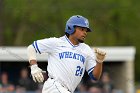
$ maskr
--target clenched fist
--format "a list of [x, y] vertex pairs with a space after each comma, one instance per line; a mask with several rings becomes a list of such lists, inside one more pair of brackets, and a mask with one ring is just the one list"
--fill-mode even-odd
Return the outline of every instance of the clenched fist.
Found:
[[106, 56], [106, 52], [98, 48], [94, 48], [94, 50], [96, 54], [96, 60], [98, 63], [102, 63], [105, 59]]

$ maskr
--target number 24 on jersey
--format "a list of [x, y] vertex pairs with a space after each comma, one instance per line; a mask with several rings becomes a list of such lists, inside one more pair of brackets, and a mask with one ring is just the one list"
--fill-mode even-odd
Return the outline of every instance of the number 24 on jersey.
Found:
[[81, 76], [83, 72], [83, 68], [82, 68], [79, 66], [77, 66], [77, 70], [76, 71], [75, 76]]

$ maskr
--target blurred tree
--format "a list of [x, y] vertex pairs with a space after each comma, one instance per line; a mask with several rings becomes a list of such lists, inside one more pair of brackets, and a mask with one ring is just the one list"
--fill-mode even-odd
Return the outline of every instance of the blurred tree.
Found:
[[76, 14], [82, 15], [88, 18], [90, 22], [90, 26], [93, 30], [93, 32], [89, 34], [86, 40], [86, 43], [92, 46], [136, 46], [137, 50], [136, 61], [136, 72], [135, 70], [136, 76], [136, 80], [139, 80], [140, 76], [140, 67], [139, 69], [140, 64], [139, 62], [140, 60], [138, 56], [140, 55], [140, 42], [139, 44], [140, 36], [139, 38], [140, 30], [140, 26], [139, 28], [140, 20], [140, 11], [139, 13], [140, 5], [140, 1], [138, 0], [88, 0], [84, 1], [78, 0], [27, 0], [0, 0], [0, 45], [9, 45], [7, 46], [16, 45], [21, 46], [25, 45], [26, 46], [30, 44], [35, 40], [54, 36], [58, 37], [64, 34], [65, 26], [65, 24], [69, 17], [73, 15], [78, 15]]
[[[4, 33], [2, 21], [0, 21], [0, 42], [1, 40], [0, 45], [3, 45], [3, 33]], [[3, 5], [3, 0], [0, 0], [0, 18], [2, 18], [3, 14], [3, 7], [4, 3]]]

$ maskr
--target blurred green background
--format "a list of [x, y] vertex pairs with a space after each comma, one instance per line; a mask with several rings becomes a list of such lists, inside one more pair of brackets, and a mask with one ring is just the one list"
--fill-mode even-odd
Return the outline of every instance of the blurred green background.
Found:
[[34, 40], [51, 37], [58, 37], [64, 35], [65, 25], [66, 21], [68, 20], [70, 16], [75, 15], [80, 15], [84, 16], [89, 19], [90, 25], [90, 26], [94, 31], [88, 35], [88, 36], [85, 42], [91, 46], [135, 46], [137, 51], [136, 53], [135, 68], [135, 76], [136, 82], [139, 82], [140, 78], [140, 67], [139, 69], [140, 63], [140, 57], [139, 59], [140, 53], [140, 42], [139, 44], [140, 36], [139, 38], [140, 32], [140, 25], [139, 27], [140, 21], [140, 1], [138, 0], [88, 0], [84, 1], [78, 0], [0, 0], [0, 45], [3, 46], [27, 46], [33, 42]]

